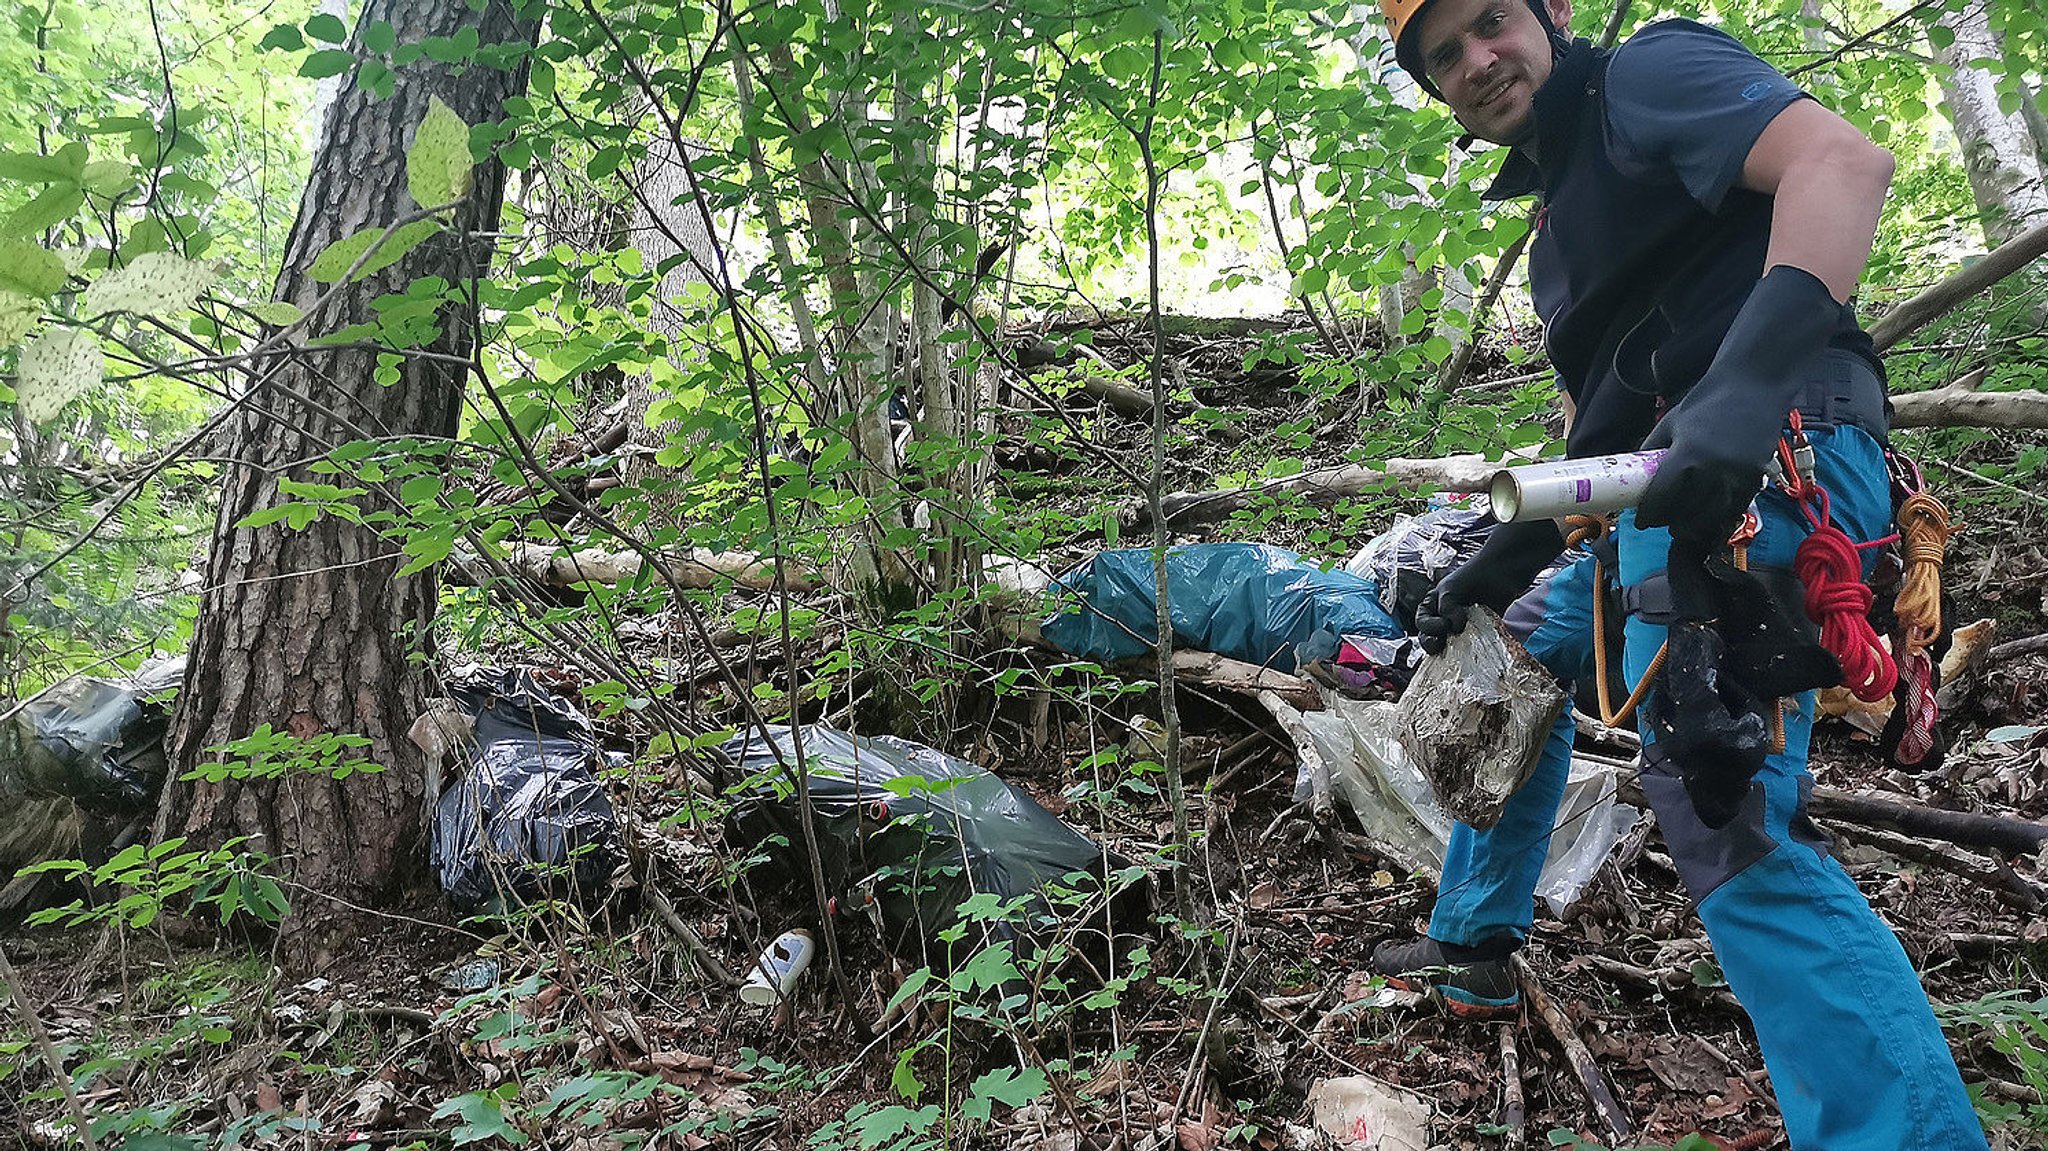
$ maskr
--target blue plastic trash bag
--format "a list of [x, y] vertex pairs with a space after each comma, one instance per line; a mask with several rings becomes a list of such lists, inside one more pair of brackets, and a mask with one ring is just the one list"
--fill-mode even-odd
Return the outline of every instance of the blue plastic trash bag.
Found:
[[[1373, 582], [1340, 570], [1323, 571], [1283, 548], [1249, 543], [1214, 543], [1173, 546], [1166, 559], [1175, 643], [1290, 672], [1308, 661], [1333, 656], [1343, 634], [1396, 638], [1404, 633], [1381, 605]], [[1054, 588], [1081, 601], [1049, 617], [1042, 626], [1043, 638], [1076, 655], [1105, 662], [1130, 658], [1152, 651], [1156, 628], [1155, 587], [1150, 549], [1126, 549], [1100, 553], [1057, 578]]]

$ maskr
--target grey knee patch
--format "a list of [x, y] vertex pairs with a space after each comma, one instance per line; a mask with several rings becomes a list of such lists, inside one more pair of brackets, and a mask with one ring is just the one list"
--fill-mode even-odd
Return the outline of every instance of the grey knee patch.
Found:
[[1753, 780], [1736, 817], [1722, 828], [1709, 828], [1698, 816], [1676, 766], [1656, 743], [1645, 747], [1641, 784], [1672, 855], [1674, 865], [1694, 903], [1703, 901], [1723, 884], [1780, 846], [1765, 828], [1766, 792], [1761, 783]]

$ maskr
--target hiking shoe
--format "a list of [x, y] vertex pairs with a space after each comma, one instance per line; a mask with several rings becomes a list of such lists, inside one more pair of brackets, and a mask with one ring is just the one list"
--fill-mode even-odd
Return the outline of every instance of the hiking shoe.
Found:
[[1513, 949], [1512, 941], [1465, 947], [1425, 937], [1408, 941], [1386, 940], [1374, 949], [1368, 961], [1369, 969], [1383, 976], [1390, 986], [1440, 999], [1446, 1010], [1458, 1018], [1478, 1020], [1512, 1018], [1519, 1012], [1520, 997], [1517, 981], [1508, 959]]

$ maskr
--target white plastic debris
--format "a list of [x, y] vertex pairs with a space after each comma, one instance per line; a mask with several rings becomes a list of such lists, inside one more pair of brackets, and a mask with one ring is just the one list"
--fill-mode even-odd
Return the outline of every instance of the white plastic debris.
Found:
[[[1302, 720], [1320, 755], [1330, 764], [1333, 790], [1353, 811], [1363, 831], [1384, 854], [1408, 870], [1438, 876], [1454, 820], [1438, 802], [1420, 768], [1407, 755], [1395, 734], [1398, 722], [1397, 705], [1383, 701], [1362, 701], [1332, 696], [1323, 711], [1303, 713]], [[1643, 816], [1637, 808], [1617, 802], [1618, 773], [1611, 764], [1574, 757], [1537, 891], [1558, 915], [1582, 893], [1600, 865]], [[1297, 799], [1304, 797], [1307, 780], [1297, 780]]]
[[1315, 1125], [1340, 1148], [1363, 1151], [1426, 1151], [1430, 1146], [1427, 1131], [1431, 1110], [1428, 1101], [1418, 1094], [1369, 1076], [1358, 1075], [1320, 1080], [1311, 1088], [1308, 1097]]

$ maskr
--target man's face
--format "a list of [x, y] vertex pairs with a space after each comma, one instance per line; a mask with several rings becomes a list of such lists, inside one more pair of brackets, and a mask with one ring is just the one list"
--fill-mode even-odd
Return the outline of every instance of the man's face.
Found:
[[[1438, 0], [1424, 13], [1417, 42], [1423, 67], [1461, 123], [1477, 137], [1502, 145], [1520, 141], [1531, 125], [1534, 93], [1551, 74], [1554, 58], [1547, 32], [1524, 0]], [[1570, 0], [1546, 0], [1546, 8], [1559, 29], [1569, 26]]]

